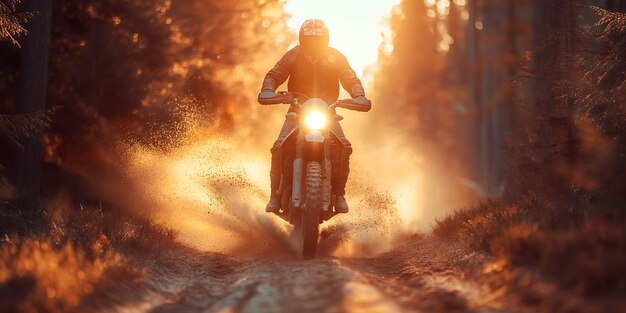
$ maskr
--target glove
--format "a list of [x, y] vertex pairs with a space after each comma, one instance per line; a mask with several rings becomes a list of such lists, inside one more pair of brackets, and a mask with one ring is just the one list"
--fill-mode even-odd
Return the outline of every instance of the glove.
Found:
[[360, 105], [367, 106], [371, 106], [371, 101], [364, 96], [360, 95], [362, 96], [357, 96], [352, 99], [353, 102]]
[[289, 94], [277, 93], [271, 90], [263, 90], [259, 94], [259, 96], [258, 100], [260, 104], [265, 105], [272, 104], [291, 103], [293, 100], [293, 95], [289, 96]]
[[280, 100], [281, 96], [281, 95], [274, 92], [270, 90], [263, 90], [259, 95], [258, 99], [257, 99], [261, 105], [277, 104], [281, 102]]
[[274, 98], [280, 96], [279, 94], [271, 90], [262, 90], [260, 94], [259, 93], [259, 98], [269, 99], [270, 98]]
[[368, 112], [371, 108], [371, 104], [370, 100], [369, 100], [363, 96], [358, 96], [351, 99], [340, 100], [336, 103], [338, 108], [339, 107], [360, 112]]

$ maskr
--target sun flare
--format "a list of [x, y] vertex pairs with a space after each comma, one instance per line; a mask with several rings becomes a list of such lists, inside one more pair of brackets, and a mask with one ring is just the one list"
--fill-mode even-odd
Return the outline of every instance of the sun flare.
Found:
[[319, 0], [315, 1], [301, 0], [289, 0], [284, 8], [292, 15], [287, 24], [295, 33], [306, 19], [313, 18], [319, 18], [325, 21], [330, 30], [330, 45], [346, 55], [353, 68], [359, 76], [363, 75], [368, 66], [375, 64], [378, 56], [379, 47], [383, 42], [383, 35], [388, 33], [389, 29], [385, 22], [385, 17], [390, 14], [393, 7], [398, 4], [400, 0]]

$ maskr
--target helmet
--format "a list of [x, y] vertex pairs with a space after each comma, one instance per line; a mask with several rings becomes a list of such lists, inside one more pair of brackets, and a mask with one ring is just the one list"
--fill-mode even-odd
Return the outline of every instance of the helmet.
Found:
[[300, 29], [299, 35], [299, 39], [300, 45], [304, 50], [312, 54], [318, 54], [327, 48], [329, 44], [329, 33], [328, 29], [323, 21], [319, 19], [309, 19], [303, 23]]

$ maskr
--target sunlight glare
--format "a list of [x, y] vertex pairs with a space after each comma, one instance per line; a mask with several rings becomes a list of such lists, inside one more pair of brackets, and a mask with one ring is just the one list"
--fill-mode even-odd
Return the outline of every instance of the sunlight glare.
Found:
[[289, 27], [296, 33], [304, 21], [310, 18], [319, 18], [325, 21], [330, 31], [330, 45], [346, 55], [357, 75], [362, 76], [368, 66], [376, 63], [378, 55], [379, 48], [383, 42], [383, 33], [389, 33], [388, 26], [384, 22], [385, 17], [389, 15], [394, 6], [398, 4], [400, 0], [318, 0], [314, 1], [306, 0], [288, 0], [285, 6], [286, 11], [292, 15], [288, 22]]

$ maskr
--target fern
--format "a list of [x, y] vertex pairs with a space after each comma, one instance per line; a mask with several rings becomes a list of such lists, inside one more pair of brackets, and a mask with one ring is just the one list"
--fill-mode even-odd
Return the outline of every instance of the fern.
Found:
[[604, 27], [604, 34], [611, 36], [613, 36], [617, 34], [620, 35], [626, 32], [626, 14], [617, 12], [614, 12], [594, 6], [590, 7], [601, 17], [595, 25]]
[[35, 136], [41, 133], [41, 131], [49, 126], [50, 122], [50, 112], [39, 111], [37, 112], [24, 114], [10, 115], [4, 115], [0, 114], [0, 136], [9, 139], [9, 141], [19, 147], [22, 147], [20, 143], [20, 138], [26, 138]]

